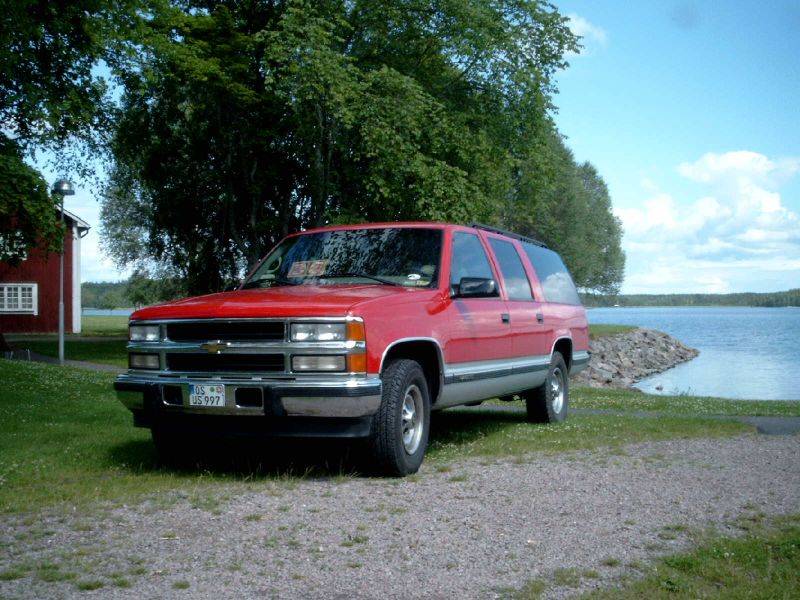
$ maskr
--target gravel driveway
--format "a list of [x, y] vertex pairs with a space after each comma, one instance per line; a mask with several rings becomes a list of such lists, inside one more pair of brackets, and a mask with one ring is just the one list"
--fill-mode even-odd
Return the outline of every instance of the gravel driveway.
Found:
[[[22, 567], [27, 575], [11, 581], [0, 581], [0, 597], [256, 597], [500, 597], [534, 577], [550, 581], [549, 596], [564, 596], [579, 590], [552, 584], [554, 570], [567, 567], [596, 571], [582, 586], [610, 585], [623, 574], [634, 572], [628, 564], [677, 550], [688, 543], [686, 529], [714, 525], [727, 532], [735, 519], [762, 511], [767, 515], [800, 512], [800, 437], [746, 436], [731, 439], [658, 442], [625, 447], [624, 451], [576, 452], [558, 458], [533, 456], [525, 460], [467, 461], [450, 465], [449, 472], [427, 462], [419, 476], [406, 480], [339, 478], [264, 483], [247, 490], [210, 498], [201, 494], [174, 494], [131, 506], [99, 511], [90, 517], [64, 512], [39, 520], [5, 517], [0, 520], [0, 570]], [[79, 573], [75, 579], [54, 582], [72, 570]], [[79, 590], [101, 584], [105, 586], [95, 591]]]

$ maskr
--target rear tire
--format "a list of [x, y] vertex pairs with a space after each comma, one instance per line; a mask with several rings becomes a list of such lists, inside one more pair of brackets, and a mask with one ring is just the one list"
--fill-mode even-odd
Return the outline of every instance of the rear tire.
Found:
[[529, 390], [522, 395], [526, 402], [527, 420], [534, 423], [549, 423], [560, 422], [566, 419], [568, 411], [569, 397], [569, 388], [568, 371], [563, 357], [560, 352], [554, 352], [551, 359], [546, 380], [542, 386]]
[[416, 472], [422, 463], [427, 448], [430, 426], [430, 399], [426, 380], [421, 367], [415, 360], [399, 359], [392, 362], [386, 367], [382, 376], [383, 385], [382, 400], [378, 411], [373, 417], [369, 442], [373, 466], [378, 473], [391, 476], [405, 476]]

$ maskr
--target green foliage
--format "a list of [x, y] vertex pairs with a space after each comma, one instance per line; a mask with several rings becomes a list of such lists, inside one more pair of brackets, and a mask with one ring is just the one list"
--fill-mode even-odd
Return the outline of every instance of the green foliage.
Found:
[[628, 294], [624, 295], [586, 294], [582, 295], [584, 306], [593, 307], [622, 306], [738, 306], [761, 307], [800, 307], [800, 287], [786, 291], [762, 293], [749, 292], [745, 293], [715, 294]]
[[153, 278], [143, 271], [137, 271], [129, 278], [124, 291], [124, 296], [127, 304], [136, 307], [141, 307], [175, 299], [185, 294], [183, 282], [175, 278], [165, 277]]
[[186, 295], [185, 286], [181, 280], [162, 274], [158, 276], [153, 276], [142, 270], [136, 270], [127, 281], [117, 282], [87, 282], [82, 284], [83, 306], [102, 309], [109, 309], [146, 306], [175, 299]]
[[618, 223], [610, 214], [607, 190], [591, 166], [576, 166], [550, 120], [555, 71], [566, 67], [565, 52], [577, 49], [577, 41], [556, 9], [546, 2], [516, 0], [505, 3], [359, 0], [351, 3], [293, 0], [277, 4], [156, 3], [139, 20], [137, 34], [112, 62], [125, 92], [111, 147], [115, 165], [103, 205], [103, 232], [107, 249], [119, 264], [165, 271], [186, 281], [188, 292], [216, 291], [251, 265], [288, 232], [329, 223], [415, 219], [523, 224], [525, 230], [539, 231], [558, 250], [563, 250], [580, 286], [613, 291], [623, 275]]
[[611, 211], [611, 202], [606, 185], [594, 167], [588, 163], [578, 165], [558, 132], [552, 127], [545, 131], [543, 145], [532, 146], [524, 163], [516, 193], [506, 207], [502, 221], [512, 230], [537, 237], [561, 254], [577, 285], [582, 288], [611, 293], [618, 292], [624, 273], [624, 255], [621, 249], [622, 227]]
[[24, 163], [20, 149], [15, 142], [0, 134], [0, 261], [15, 264], [26, 257], [29, 249], [42, 242], [43, 248], [55, 251], [60, 249], [60, 225], [57, 220], [56, 206], [48, 191], [48, 186], [39, 173]]
[[[127, 282], [85, 282], [81, 284], [82, 306], [88, 308], [120, 308], [130, 306], [130, 304], [125, 298], [125, 292], [127, 288]], [[116, 306], [109, 306], [114, 303]]]
[[[92, 71], [104, 54], [113, 29], [126, 21], [123, 17], [133, 7], [125, 0], [1, 0], [0, 5], [0, 155], [0, 261], [16, 262], [41, 240], [47, 249], [56, 250], [61, 246], [53, 201], [48, 197], [48, 186], [39, 173], [23, 162], [24, 154], [43, 147], [58, 148], [63, 163], [81, 161], [80, 153], [95, 147], [107, 108], [103, 100], [106, 90], [105, 82]], [[74, 150], [68, 159], [65, 143], [71, 139]]]
[[[497, 4], [475, 0], [309, 1], [238, 3], [161, 0], [27, 0], [4, 3], [0, 21], [0, 112], [11, 146], [2, 169], [17, 181], [18, 195], [2, 202], [4, 232], [18, 222], [25, 230], [16, 241], [3, 234], [4, 243], [28, 247], [37, 234], [51, 241], [54, 228], [43, 219], [42, 183], [17, 160], [18, 153], [45, 146], [58, 147], [60, 160], [79, 164], [106, 148], [113, 159], [102, 212], [104, 246], [118, 263], [181, 282], [192, 292], [216, 290], [236, 278], [288, 232], [328, 223], [413, 219], [491, 222], [539, 234], [564, 256], [580, 287], [608, 292], [617, 291], [624, 260], [619, 247], [619, 223], [611, 216], [606, 187], [591, 165], [576, 165], [551, 120], [554, 74], [566, 66], [565, 54], [580, 47], [565, 18], [545, 0], [511, 0]], [[123, 95], [113, 108], [106, 82], [94, 69], [102, 60], [110, 67]]]
[[0, 5], [0, 114], [6, 133], [23, 143], [49, 144], [63, 141], [77, 132], [85, 132], [94, 124], [105, 89], [103, 81], [91, 72], [104, 50], [105, 33], [112, 6], [123, 4], [104, 0], [5, 0]]

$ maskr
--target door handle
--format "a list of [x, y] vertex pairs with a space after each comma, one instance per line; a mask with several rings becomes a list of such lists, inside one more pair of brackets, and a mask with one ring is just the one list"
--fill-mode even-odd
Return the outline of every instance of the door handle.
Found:
[[544, 322], [544, 318], [542, 313], [536, 313], [536, 318], [538, 323], [541, 324]]
[[510, 323], [510, 315], [507, 313], [502, 313], [501, 315], [501, 319], [503, 323]]

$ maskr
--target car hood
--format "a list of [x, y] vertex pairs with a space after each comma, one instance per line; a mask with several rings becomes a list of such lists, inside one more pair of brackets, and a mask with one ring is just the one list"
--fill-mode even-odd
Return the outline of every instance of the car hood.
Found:
[[240, 290], [188, 298], [141, 309], [131, 314], [131, 320], [212, 318], [250, 318], [320, 316], [347, 316], [361, 303], [401, 295], [421, 293], [420, 289], [375, 285], [317, 286], [301, 285], [260, 289]]

